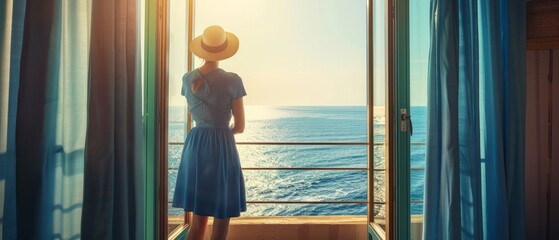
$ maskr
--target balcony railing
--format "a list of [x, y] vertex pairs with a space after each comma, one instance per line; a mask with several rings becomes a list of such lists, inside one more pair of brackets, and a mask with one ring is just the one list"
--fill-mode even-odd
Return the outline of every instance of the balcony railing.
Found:
[[[367, 171], [369, 168], [351, 167], [243, 167], [242, 171], [253, 171], [276, 170], [282, 171], [286, 170], [291, 171]], [[327, 145], [345, 146], [349, 145], [354, 146], [367, 146], [368, 142], [237, 142], [236, 145], [273, 145], [277, 146], [282, 145], [295, 145], [299, 146], [318, 145], [322, 146]], [[250, 204], [368, 204], [368, 201], [246, 201]], [[182, 146], [183, 142], [169, 142], [169, 145], [174, 146]], [[423, 142], [412, 142], [411, 146], [422, 146], [426, 144]], [[410, 203], [414, 204], [423, 203], [423, 200], [411, 200]], [[370, 170], [380, 172], [386, 170], [383, 168], [373, 168]], [[410, 168], [410, 171], [424, 171], [424, 168]], [[373, 205], [384, 205], [386, 202], [374, 201]], [[385, 143], [374, 143], [373, 146], [381, 146]], [[169, 168], [169, 170], [178, 170], [178, 168]]]

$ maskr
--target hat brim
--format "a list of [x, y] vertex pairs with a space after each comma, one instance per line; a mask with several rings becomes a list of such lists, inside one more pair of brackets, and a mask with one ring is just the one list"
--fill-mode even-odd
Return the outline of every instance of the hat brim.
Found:
[[216, 53], [207, 51], [202, 48], [201, 44], [202, 36], [199, 36], [193, 39], [190, 45], [190, 49], [194, 55], [206, 60], [213, 61], [223, 60], [228, 58], [232, 56], [237, 52], [239, 45], [239, 41], [237, 37], [233, 34], [229, 32], [225, 32], [228, 43], [226, 48], [222, 51]]

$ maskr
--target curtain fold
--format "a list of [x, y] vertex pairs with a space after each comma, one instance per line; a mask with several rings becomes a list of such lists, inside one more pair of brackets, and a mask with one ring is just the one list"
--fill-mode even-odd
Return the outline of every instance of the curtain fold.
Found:
[[499, 0], [495, 1], [467, 0], [431, 0], [431, 43], [428, 84], [428, 109], [429, 113], [424, 214], [424, 239], [524, 239], [524, 199], [523, 194], [525, 93], [524, 52], [525, 26], [524, 1]]
[[[428, 89], [428, 131], [426, 172], [425, 177], [426, 181], [425, 188], [424, 220], [425, 224], [424, 233], [425, 239], [459, 239], [460, 233], [461, 219], [454, 217], [460, 214], [460, 203], [459, 188], [453, 188], [459, 185], [458, 151], [456, 135], [447, 134], [443, 131], [457, 131], [456, 113], [449, 113], [457, 110], [457, 105], [451, 96], [457, 96], [458, 68], [458, 50], [457, 42], [458, 34], [455, 27], [457, 19], [450, 17], [457, 14], [457, 4], [453, 1], [431, 1], [431, 13], [430, 17], [431, 35], [431, 41]], [[430, 159], [437, 159], [437, 161], [430, 161]], [[446, 79], [451, 79], [447, 84]]]
[[80, 237], [80, 225], [82, 209], [83, 191], [84, 152], [86, 135], [87, 113], [87, 98], [89, 50], [90, 10], [91, 0], [82, 0], [80, 1], [60, 1], [60, 47], [58, 52], [60, 59], [57, 114], [56, 112], [56, 145], [57, 149], [54, 166], [54, 191], [52, 227], [55, 238], [66, 239], [76, 239]]
[[[42, 1], [0, 0], [0, 74], [0, 239], [143, 239], [144, 214], [142, 137], [140, 63], [137, 30], [138, 22], [135, 1], [80, 1], [48, 0]], [[96, 23], [92, 33], [90, 26], [95, 19]]]
[[16, 194], [15, 167], [16, 163], [15, 129], [20, 69], [19, 64], [21, 57], [23, 35], [24, 17], [26, 2], [25, 0], [17, 1], [10, 0], [0, 1], [0, 24], [2, 31], [0, 39], [1, 54], [0, 55], [0, 161], [0, 192], [2, 193], [0, 197], [0, 236], [4, 239], [16, 239], [17, 233]]
[[484, 154], [486, 158], [485, 176], [486, 182], [485, 203], [486, 219], [485, 223], [486, 239], [525, 239], [524, 220], [524, 175], [525, 143], [526, 81], [525, 38], [526, 24], [525, 1], [502, 1], [480, 1], [481, 20], [493, 23], [482, 26], [483, 46], [481, 53], [483, 60], [484, 75], [483, 75], [485, 115], [481, 122], [485, 125], [485, 136], [486, 145]]
[[477, 33], [476, 1], [431, 1], [431, 43], [428, 94], [429, 113], [426, 174], [425, 215], [426, 226], [424, 230], [426, 239], [480, 239], [482, 235], [480, 173], [479, 145], [477, 143], [479, 138], [478, 92], [478, 69], [476, 64], [478, 47], [476, 43]]
[[88, 53], [88, 1], [67, 1], [56, 0], [38, 3], [32, 2], [26, 5], [25, 25], [19, 84], [16, 130], [16, 186], [18, 239], [75, 239], [80, 237], [80, 225], [76, 224], [81, 218], [83, 175], [83, 169], [86, 121], [86, 108]]
[[38, 239], [49, 238], [53, 233], [51, 226], [45, 223], [52, 222], [52, 212], [49, 208], [53, 203], [53, 184], [52, 171], [56, 149], [55, 142], [55, 120], [57, 108], [58, 80], [58, 73], [57, 68], [59, 64], [57, 54], [59, 43], [57, 21], [58, 23], [59, 6], [55, 0], [46, 0], [44, 1], [29, 1], [26, 5], [26, 9], [22, 51], [20, 66], [19, 93], [17, 102], [16, 135], [16, 165], [17, 235], [18, 239]]
[[88, 115], [85, 167], [84, 209], [82, 217], [82, 239], [141, 239], [143, 227], [136, 225], [136, 221], [143, 218], [142, 188], [138, 182], [143, 171], [141, 105], [140, 77], [138, 73], [137, 18], [135, 0], [99, 0], [92, 3], [92, 21], [91, 32]]

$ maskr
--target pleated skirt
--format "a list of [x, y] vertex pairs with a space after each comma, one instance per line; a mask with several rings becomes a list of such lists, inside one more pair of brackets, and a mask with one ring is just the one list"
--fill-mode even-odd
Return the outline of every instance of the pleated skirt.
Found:
[[176, 208], [182, 208], [187, 212], [193, 212], [198, 215], [211, 216], [218, 218], [240, 217], [240, 212], [246, 211], [246, 199], [244, 179], [241, 169], [240, 161], [233, 134], [229, 128], [215, 127], [194, 127], [188, 135], [184, 145], [176, 183], [172, 206]]

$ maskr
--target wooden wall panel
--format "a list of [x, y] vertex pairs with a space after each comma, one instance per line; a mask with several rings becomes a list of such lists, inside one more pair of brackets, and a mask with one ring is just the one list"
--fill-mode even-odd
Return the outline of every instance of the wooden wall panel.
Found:
[[547, 218], [545, 179], [546, 168], [542, 165], [544, 158], [543, 153], [547, 151], [547, 146], [542, 139], [542, 116], [546, 114], [547, 108], [543, 106], [539, 97], [541, 89], [540, 84], [544, 82], [548, 67], [544, 64], [547, 60], [545, 53], [547, 51], [527, 51], [527, 76], [526, 129], [526, 148], [525, 171], [525, 193], [526, 215], [526, 229], [527, 239], [545, 239], [546, 223], [545, 219]]
[[533, 50], [540, 49], [559, 48], [559, 1], [555, 0], [556, 1], [527, 1], [527, 18], [526, 25], [527, 49]]
[[[527, 95], [526, 130], [525, 194], [526, 206], [526, 239], [546, 239], [549, 230], [550, 239], [559, 239], [559, 225], [559, 98], [559, 50], [554, 50], [553, 62], [554, 78], [553, 84], [549, 84], [548, 77], [550, 70], [550, 50], [539, 50], [537, 51], [527, 51]], [[548, 115], [551, 103], [552, 121], [552, 143], [549, 143]], [[549, 154], [550, 148], [552, 152], [552, 176], [548, 182]], [[550, 182], [551, 198], [548, 205], [548, 186]], [[550, 87], [552, 87], [553, 100], [550, 101]], [[549, 229], [548, 227], [548, 214], [549, 216]]]
[[553, 65], [553, 80], [552, 87], [553, 85], [552, 96], [552, 140], [551, 144], [553, 150], [551, 159], [552, 163], [551, 194], [551, 202], [553, 203], [550, 210], [551, 221], [550, 225], [552, 226], [550, 239], [559, 239], [559, 169], [559, 49], [552, 51], [554, 52]]

